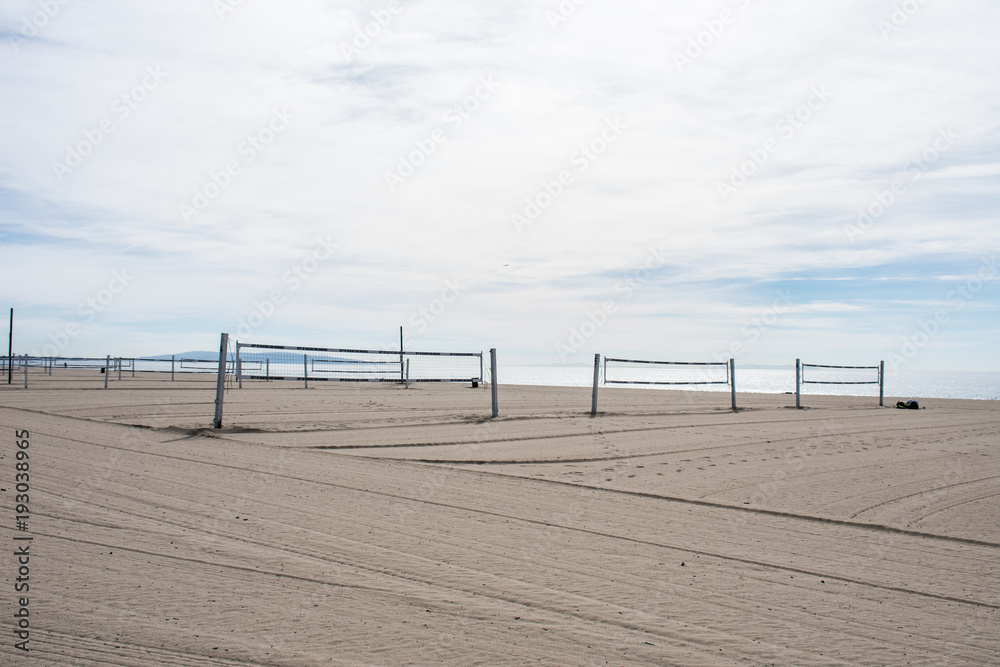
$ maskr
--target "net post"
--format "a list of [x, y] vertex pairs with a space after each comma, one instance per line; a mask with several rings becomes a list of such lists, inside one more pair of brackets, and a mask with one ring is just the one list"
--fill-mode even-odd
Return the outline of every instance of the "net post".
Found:
[[801, 408], [800, 397], [800, 359], [796, 359], [795, 373], [796, 383], [796, 408]]
[[242, 390], [242, 374], [240, 352], [240, 343], [237, 339], [236, 346], [236, 372], [238, 384], [238, 388]]
[[171, 360], [171, 380], [173, 383], [175, 376], [175, 355], [172, 355]]
[[121, 380], [122, 364], [122, 358], [120, 357], [116, 360], [118, 374], [118, 378], [119, 382]]
[[228, 348], [229, 333], [221, 333], [220, 348], [217, 377], [217, 381], [215, 405], [215, 412], [213, 426], [216, 430], [222, 428], [223, 403], [225, 384], [226, 362], [226, 355]]
[[600, 373], [600, 366], [601, 354], [595, 354], [592, 399], [591, 416], [597, 416], [598, 396], [598, 388]]
[[104, 388], [107, 389], [108, 387], [108, 377], [110, 373], [110, 355], [106, 355], [106, 363], [104, 375]]
[[492, 417], [495, 418], [498, 416], [498, 404], [497, 381], [497, 373], [496, 348], [490, 348], [491, 372], [491, 382], [492, 404]]
[[884, 360], [881, 360], [879, 367], [879, 406], [882, 407], [884, 406]]
[[401, 324], [400, 329], [400, 365], [401, 381], [405, 381], [404, 372], [404, 346], [403, 331], [403, 327]]
[[409, 376], [410, 360], [406, 358], [405, 371], [405, 388], [408, 389], [409, 385]]
[[731, 402], [733, 411], [737, 413], [735, 378], [735, 362], [734, 358], [730, 358], [729, 363], [729, 370], [731, 390]]
[[269, 370], [269, 357], [267, 357], [265, 361], [266, 367], [265, 369], [266, 381], [270, 381]]
[[132, 358], [130, 362], [131, 368], [131, 377], [135, 378], [135, 358]]
[[28, 358], [25, 354], [24, 361], [24, 388], [27, 389], [28, 387]]
[[304, 353], [303, 357], [304, 365], [304, 377], [303, 375], [304, 383], [304, 388], [308, 390], [308, 363], [307, 359], [308, 355]]

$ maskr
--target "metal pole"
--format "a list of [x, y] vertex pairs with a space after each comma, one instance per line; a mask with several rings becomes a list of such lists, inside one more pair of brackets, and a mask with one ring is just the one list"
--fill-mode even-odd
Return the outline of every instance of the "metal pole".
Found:
[[171, 381], [174, 381], [175, 375], [175, 355], [172, 355], [171, 362]]
[[591, 416], [597, 416], [598, 396], [598, 388], [600, 373], [600, 362], [601, 354], [595, 354], [593, 383]]
[[13, 323], [13, 309], [11, 307], [10, 312], [9, 346], [8, 357], [8, 384], [12, 384], [12, 374], [13, 362], [12, 345]]
[[796, 358], [796, 367], [795, 371], [796, 383], [796, 408], [801, 408], [800, 397], [800, 360]]
[[240, 352], [240, 343], [237, 339], [236, 346], [236, 372], [238, 383], [238, 388], [242, 389], [242, 374]]
[[266, 369], [265, 373], [266, 375], [266, 379], [268, 382], [270, 378], [269, 373], [269, 357], [266, 357]]
[[410, 360], [407, 358], [405, 366], [405, 388], [408, 389], [409, 381]]
[[121, 359], [120, 357], [116, 359], [117, 368], [118, 372], [118, 378], [119, 382], [121, 380], [122, 366], [122, 357]]
[[400, 329], [400, 361], [401, 381], [404, 381], [404, 355], [403, 332], [403, 327], [401, 324]]
[[226, 357], [228, 349], [228, 333], [221, 333], [219, 360], [217, 376], [217, 385], [215, 405], [215, 414], [213, 424], [214, 428], [219, 429], [222, 427], [223, 403], [225, 384], [226, 364]]
[[24, 357], [24, 386], [26, 390], [28, 387], [28, 358], [26, 354]]
[[884, 360], [880, 361], [879, 374], [879, 403], [880, 407], [884, 407]]
[[108, 388], [108, 378], [110, 371], [110, 355], [107, 355], [106, 359], [106, 363], [104, 375], [105, 375], [104, 380], [104, 389]]
[[490, 349], [491, 369], [491, 381], [492, 403], [492, 417], [496, 418], [498, 415], [497, 375], [496, 351], [495, 347]]
[[307, 355], [304, 354], [304, 388], [308, 389], [308, 368]]
[[735, 413], [737, 410], [736, 399], [735, 376], [735, 363], [734, 358], [731, 358], [729, 362], [730, 380], [731, 387], [732, 409]]

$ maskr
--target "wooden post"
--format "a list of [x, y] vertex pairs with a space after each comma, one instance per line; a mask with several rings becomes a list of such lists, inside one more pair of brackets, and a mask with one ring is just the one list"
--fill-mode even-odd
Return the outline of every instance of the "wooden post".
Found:
[[229, 333], [222, 333], [221, 335], [217, 377], [217, 381], [215, 407], [215, 414], [213, 423], [214, 429], [219, 429], [222, 427], [223, 403], [225, 386], [226, 364], [226, 357], [228, 349]]
[[597, 416], [598, 396], [598, 389], [600, 373], [600, 354], [595, 354], [594, 368], [593, 383], [591, 416]]
[[880, 407], [884, 407], [884, 360], [880, 361], [879, 372], [879, 403]]
[[492, 404], [492, 417], [496, 418], [498, 414], [497, 374], [496, 351], [495, 347], [490, 349], [491, 369], [491, 382]]
[[800, 359], [796, 359], [795, 375], [796, 381], [796, 408], [801, 408], [800, 397]]
[[106, 365], [104, 371], [104, 389], [108, 388], [108, 377], [110, 373], [110, 355], [107, 355], [106, 360]]
[[729, 369], [731, 389], [731, 402], [733, 411], [737, 412], [735, 380], [735, 363], [734, 358], [730, 358], [729, 363]]
[[9, 345], [8, 358], [8, 384], [10, 385], [12, 382], [13, 356], [12, 351], [13, 318], [13, 307], [10, 311]]

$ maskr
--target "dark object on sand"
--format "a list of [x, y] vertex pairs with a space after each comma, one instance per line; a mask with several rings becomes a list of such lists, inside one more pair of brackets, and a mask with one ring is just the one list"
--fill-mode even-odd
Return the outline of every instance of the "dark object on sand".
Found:
[[915, 410], [920, 409], [918, 402], [915, 400], [908, 401], [898, 401], [895, 408], [902, 409], [913, 409]]

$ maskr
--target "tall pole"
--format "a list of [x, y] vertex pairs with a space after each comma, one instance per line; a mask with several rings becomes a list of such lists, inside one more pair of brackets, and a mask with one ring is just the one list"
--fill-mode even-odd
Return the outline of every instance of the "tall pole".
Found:
[[13, 359], [12, 350], [13, 318], [13, 309], [11, 306], [10, 313], [9, 345], [8, 358], [8, 384], [12, 384], [12, 363]]
[[401, 324], [400, 329], [400, 362], [401, 382], [405, 381], [404, 374], [404, 354], [403, 331], [403, 327]]
[[218, 368], [215, 408], [215, 412], [213, 424], [214, 428], [218, 429], [222, 428], [223, 402], [225, 386], [226, 364], [226, 359], [228, 348], [229, 333], [222, 333], [220, 343], [219, 363]]
[[735, 381], [735, 362], [734, 358], [730, 358], [729, 363], [729, 369], [731, 389], [732, 409], [735, 413], [737, 411]]
[[795, 375], [796, 381], [796, 408], [801, 408], [800, 399], [800, 359], [796, 359]]
[[884, 360], [880, 361], [879, 374], [879, 403], [880, 407], [884, 407]]
[[109, 375], [111, 371], [110, 364], [110, 354], [106, 358], [106, 363], [104, 371], [104, 388], [107, 389], [108, 387], [108, 381]]
[[498, 416], [498, 401], [497, 386], [496, 349], [492, 347], [490, 351], [491, 367], [491, 382], [492, 404], [492, 417], [495, 418]]
[[598, 388], [600, 372], [600, 354], [595, 354], [593, 383], [591, 416], [597, 416], [598, 394]]

